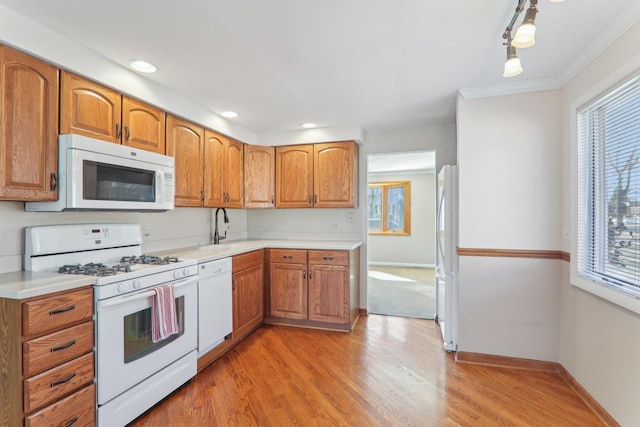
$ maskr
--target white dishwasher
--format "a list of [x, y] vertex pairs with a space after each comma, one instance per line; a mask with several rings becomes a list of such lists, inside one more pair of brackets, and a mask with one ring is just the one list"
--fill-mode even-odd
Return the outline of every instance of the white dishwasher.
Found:
[[232, 316], [232, 261], [230, 257], [218, 260], [198, 264], [199, 277], [198, 292], [198, 356], [200, 356], [224, 341], [226, 336], [232, 332], [233, 323]]

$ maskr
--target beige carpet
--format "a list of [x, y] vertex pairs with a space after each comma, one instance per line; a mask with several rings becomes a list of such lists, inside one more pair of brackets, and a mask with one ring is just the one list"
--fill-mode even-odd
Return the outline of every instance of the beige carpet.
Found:
[[368, 312], [374, 314], [430, 319], [435, 318], [435, 276], [434, 269], [397, 267], [370, 265], [368, 276]]

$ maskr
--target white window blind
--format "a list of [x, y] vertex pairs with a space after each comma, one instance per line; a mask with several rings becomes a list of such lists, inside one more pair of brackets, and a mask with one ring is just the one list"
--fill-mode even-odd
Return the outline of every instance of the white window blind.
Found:
[[577, 274], [586, 279], [634, 296], [640, 297], [640, 77], [631, 80], [588, 105], [578, 112], [578, 144], [577, 267]]

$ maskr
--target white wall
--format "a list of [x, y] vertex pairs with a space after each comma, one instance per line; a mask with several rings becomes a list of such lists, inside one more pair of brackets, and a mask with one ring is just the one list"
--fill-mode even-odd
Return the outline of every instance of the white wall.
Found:
[[[561, 120], [560, 116], [561, 94], [558, 90], [527, 94], [468, 100], [460, 97], [458, 103], [459, 228], [459, 248], [555, 250], [560, 247], [560, 234], [558, 217], [561, 209], [559, 185]], [[458, 348], [464, 351], [556, 361], [558, 352], [559, 261], [515, 258], [459, 257], [459, 297]]]
[[407, 236], [368, 235], [369, 256], [369, 263], [376, 263], [426, 267], [435, 267], [435, 228], [436, 178], [435, 174], [375, 174], [369, 176], [369, 182], [400, 181], [410, 181], [411, 235]]
[[[640, 370], [637, 363], [640, 358], [640, 316], [573, 286], [569, 282], [569, 266], [564, 263], [561, 279], [559, 351], [559, 361], [593, 396], [619, 422], [624, 426], [640, 425], [640, 412], [636, 397], [640, 395]], [[564, 124], [561, 179], [563, 200], [561, 220], [564, 228], [575, 230], [570, 207], [572, 166], [574, 159], [572, 148], [575, 144], [575, 116], [577, 108], [632, 73], [640, 71], [640, 22], [632, 27], [598, 58], [563, 88], [563, 106], [562, 115]], [[577, 255], [572, 253], [572, 260]]]

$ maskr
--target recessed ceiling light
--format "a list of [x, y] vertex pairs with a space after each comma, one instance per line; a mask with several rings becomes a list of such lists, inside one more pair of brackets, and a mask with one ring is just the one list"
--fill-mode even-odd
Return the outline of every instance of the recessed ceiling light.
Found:
[[137, 71], [145, 73], [153, 73], [157, 71], [157, 68], [152, 64], [146, 61], [140, 60], [135, 60], [130, 63], [131, 67]]
[[234, 118], [238, 117], [238, 113], [237, 113], [233, 111], [225, 111], [221, 113], [222, 116], [226, 118]]
[[311, 128], [315, 128], [317, 125], [314, 123], [303, 123], [302, 126], [303, 128], [307, 128], [307, 129]]

